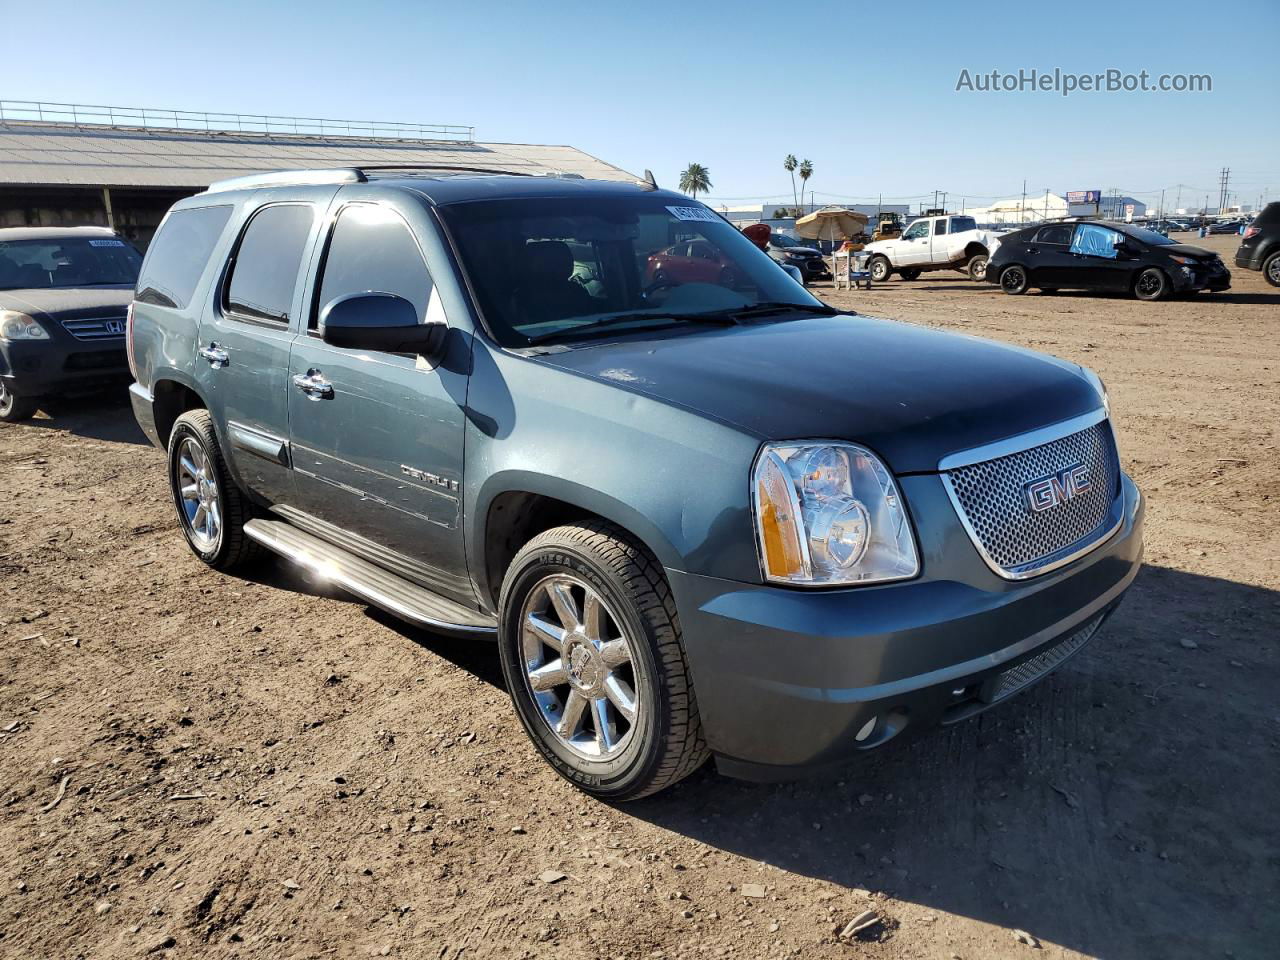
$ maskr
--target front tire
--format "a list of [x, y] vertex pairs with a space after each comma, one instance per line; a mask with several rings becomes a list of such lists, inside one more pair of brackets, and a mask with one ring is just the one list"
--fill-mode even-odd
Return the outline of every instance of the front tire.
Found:
[[178, 418], [171, 432], [168, 449], [168, 469], [171, 491], [181, 528], [192, 551], [206, 564], [218, 570], [226, 572], [246, 565], [260, 556], [261, 548], [244, 533], [243, 526], [252, 516], [251, 507], [230, 475], [216, 436], [211, 415], [205, 409], [188, 411]]
[[1273, 286], [1280, 287], [1280, 250], [1269, 255], [1264, 261], [1262, 267], [1262, 273], [1267, 282]]
[[875, 282], [882, 283], [888, 281], [891, 276], [893, 271], [890, 261], [885, 257], [881, 255], [873, 256], [868, 267], [871, 279]]
[[1138, 299], [1145, 301], [1157, 301], [1165, 299], [1170, 295], [1171, 287], [1169, 280], [1163, 271], [1155, 267], [1149, 267], [1140, 272], [1134, 282], [1133, 289], [1134, 296]]
[[1007, 294], [1012, 295], [1022, 295], [1027, 291], [1029, 284], [1028, 276], [1024, 268], [1016, 264], [1007, 267], [999, 274], [1000, 288]]
[[28, 419], [34, 415], [38, 408], [40, 402], [35, 398], [14, 395], [3, 379], [0, 379], [0, 422], [18, 422]]
[[619, 528], [598, 522], [558, 527], [534, 537], [515, 557], [504, 579], [500, 604], [499, 654], [506, 683], [522, 726], [542, 756], [561, 776], [593, 796], [612, 801], [632, 800], [655, 793], [693, 773], [708, 757], [673, 598], [658, 561]]

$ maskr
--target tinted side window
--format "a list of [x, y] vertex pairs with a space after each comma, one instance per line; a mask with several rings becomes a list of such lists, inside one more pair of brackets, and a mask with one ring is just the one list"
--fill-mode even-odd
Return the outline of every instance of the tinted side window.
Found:
[[947, 220], [943, 218], [936, 221], [934, 227], [934, 235], [945, 235], [947, 231]]
[[1257, 217], [1254, 222], [1258, 225], [1268, 225], [1280, 223], [1280, 202], [1274, 202], [1268, 204]]
[[1035, 237], [1035, 242], [1043, 244], [1053, 244], [1065, 246], [1071, 244], [1074, 227], [1070, 224], [1057, 224], [1041, 228]]
[[278, 322], [288, 322], [305, 244], [313, 222], [313, 208], [307, 204], [279, 204], [265, 207], [253, 216], [243, 234], [233, 259], [226, 297], [226, 309], [246, 316]]
[[977, 229], [976, 221], [971, 217], [951, 217], [951, 233], [957, 233]]
[[395, 294], [413, 303], [420, 320], [424, 318], [433, 286], [428, 270], [409, 227], [400, 216], [388, 208], [376, 204], [358, 203], [344, 207], [337, 218], [328, 245], [319, 292], [309, 323], [310, 329], [317, 329], [319, 312], [334, 299], [355, 293], [376, 292]]
[[170, 213], [151, 244], [138, 281], [136, 298], [140, 302], [181, 309], [186, 307], [202, 274], [217, 241], [233, 209], [229, 204], [179, 210]]

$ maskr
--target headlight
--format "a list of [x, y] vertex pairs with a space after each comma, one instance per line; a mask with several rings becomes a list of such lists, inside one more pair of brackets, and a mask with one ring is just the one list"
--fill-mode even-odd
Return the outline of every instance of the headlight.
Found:
[[1194, 267], [1200, 262], [1195, 259], [1190, 257], [1176, 255], [1170, 255], [1170, 259], [1183, 266], [1190, 267]]
[[756, 460], [752, 483], [763, 572], [767, 581], [814, 586], [866, 584], [914, 577], [919, 571], [919, 562], [906, 511], [893, 477], [875, 455], [858, 445], [838, 443], [766, 443]]
[[28, 315], [16, 311], [6, 310], [0, 310], [0, 340], [16, 341], [21, 340], [48, 340], [49, 336], [46, 330]]

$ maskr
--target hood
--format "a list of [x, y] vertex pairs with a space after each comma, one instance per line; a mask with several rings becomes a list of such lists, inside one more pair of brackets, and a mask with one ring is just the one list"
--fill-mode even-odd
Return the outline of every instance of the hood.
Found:
[[585, 345], [536, 357], [538, 361], [679, 406], [735, 426], [763, 440], [838, 439], [861, 443], [881, 455], [896, 473], [933, 472], [942, 457], [1097, 410], [1101, 400], [1079, 366], [1021, 348], [904, 323], [859, 316], [835, 316]]
[[133, 297], [133, 286], [120, 285], [82, 288], [0, 290], [0, 309], [11, 309], [33, 316], [43, 315], [50, 318], [94, 314], [124, 317], [125, 310]]
[[1218, 255], [1207, 249], [1189, 244], [1178, 243], [1167, 245], [1161, 245], [1155, 248], [1160, 251], [1179, 255], [1206, 259], [1215, 257]]
[[798, 246], [786, 247], [775, 248], [776, 251], [785, 255], [805, 257], [816, 256], [821, 256], [820, 251], [809, 247]]

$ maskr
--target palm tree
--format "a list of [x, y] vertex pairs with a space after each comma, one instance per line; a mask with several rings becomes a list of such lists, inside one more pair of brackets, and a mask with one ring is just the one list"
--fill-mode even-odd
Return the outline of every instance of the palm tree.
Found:
[[793, 203], [798, 203], [796, 192], [795, 179], [795, 172], [798, 165], [796, 157], [792, 154], [788, 154], [784, 160], [784, 169], [790, 174], [793, 188]]
[[690, 163], [680, 176], [679, 189], [690, 194], [695, 200], [699, 192], [707, 192], [712, 186], [709, 174], [709, 169], [699, 163]]
[[[804, 188], [813, 172], [813, 163], [806, 158], [800, 164], [798, 170], [802, 182], [801, 195], [801, 201], [803, 201]], [[799, 217], [802, 207], [798, 207], [797, 214]]]

